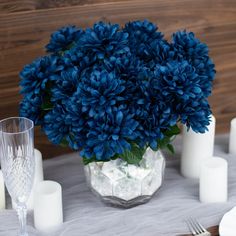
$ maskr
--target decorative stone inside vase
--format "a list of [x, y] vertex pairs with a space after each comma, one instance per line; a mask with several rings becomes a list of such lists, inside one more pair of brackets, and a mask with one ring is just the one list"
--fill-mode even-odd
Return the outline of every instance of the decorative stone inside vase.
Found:
[[147, 202], [160, 187], [162, 184], [165, 162], [163, 155], [160, 151], [155, 152], [148, 147], [139, 165], [133, 165], [129, 164], [121, 159], [112, 160], [108, 162], [93, 162], [85, 166], [85, 172], [87, 180], [91, 189], [106, 203], [121, 207], [127, 208]]

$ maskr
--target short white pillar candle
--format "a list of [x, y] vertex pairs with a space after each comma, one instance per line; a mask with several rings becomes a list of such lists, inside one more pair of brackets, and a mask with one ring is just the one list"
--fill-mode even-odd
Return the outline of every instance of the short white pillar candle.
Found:
[[0, 210], [3, 209], [5, 209], [5, 188], [3, 176], [1, 169], [0, 172]]
[[209, 158], [213, 156], [214, 147], [215, 129], [215, 118], [212, 114], [210, 124], [208, 127], [208, 131], [204, 133], [195, 133], [190, 127], [189, 131], [185, 125], [183, 128], [183, 140], [181, 160], [181, 172], [184, 177], [193, 178], [199, 178], [200, 174], [200, 168], [201, 164], [204, 159]]
[[47, 232], [52, 230], [59, 226], [59, 225], [63, 223], [63, 219], [62, 196], [62, 189], [60, 184], [56, 182], [52, 181], [42, 181], [36, 186], [34, 198], [34, 222], [35, 228], [43, 232]]
[[[35, 165], [35, 172], [33, 186], [31, 192], [31, 193], [27, 202], [27, 209], [29, 210], [33, 210], [34, 202], [33, 204], [34, 198], [34, 192], [37, 184], [42, 181], [44, 180], [43, 168], [43, 164], [42, 155], [40, 151], [36, 149], [34, 149]], [[12, 200], [12, 206], [15, 210], [16, 209], [16, 205]]]
[[236, 118], [232, 119], [231, 122], [230, 133], [229, 142], [229, 153], [232, 154], [236, 155]]
[[206, 160], [202, 162], [201, 166], [200, 177], [199, 193], [200, 201], [206, 203], [225, 202], [227, 201], [228, 193], [228, 166], [227, 161], [222, 158], [218, 157], [214, 157]]

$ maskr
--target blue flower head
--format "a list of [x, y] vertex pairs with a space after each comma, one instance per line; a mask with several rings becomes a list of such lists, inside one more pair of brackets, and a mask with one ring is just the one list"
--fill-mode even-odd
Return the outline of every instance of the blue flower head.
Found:
[[[43, 128], [50, 141], [55, 144], [60, 144], [64, 142], [67, 142], [70, 147], [74, 149], [82, 148], [81, 147], [81, 140], [80, 133], [73, 133], [73, 131], [72, 127], [75, 121], [73, 119], [68, 112], [66, 108], [66, 105], [62, 105], [56, 104], [54, 108], [49, 112], [45, 115], [44, 119]], [[77, 117], [77, 121], [78, 121], [80, 117]]]
[[147, 102], [148, 91], [148, 87], [152, 73], [148, 67], [144, 66], [142, 62], [137, 59], [138, 60], [131, 60], [130, 63], [126, 64], [125, 66], [120, 68], [119, 73], [122, 79], [125, 80], [125, 101], [129, 101], [129, 105], [130, 111], [138, 116], [147, 111], [147, 107], [150, 105]]
[[31, 119], [34, 123], [36, 125], [41, 125], [43, 121], [42, 120], [42, 110], [41, 112], [42, 100], [40, 96], [38, 96], [32, 95], [31, 97], [27, 96], [25, 96], [23, 100], [20, 103], [20, 112], [19, 112], [21, 117], [25, 117]]
[[[163, 37], [162, 33], [158, 31], [158, 27], [154, 24], [146, 20], [142, 21], [138, 21], [130, 22], [125, 25], [124, 32], [127, 32], [129, 35], [129, 45], [132, 53], [137, 56], [142, 60], [149, 61], [154, 59], [153, 54], [153, 50], [159, 51], [161, 50], [165, 50], [164, 48], [160, 50], [160, 47], [165, 46], [160, 43], [160, 41], [163, 41]], [[158, 55], [158, 53], [155, 54]]]
[[139, 136], [138, 141], [141, 146], [148, 145], [152, 147], [150, 148], [156, 149], [158, 145], [158, 141], [165, 137], [164, 136], [163, 132], [171, 127], [177, 123], [178, 117], [173, 111], [169, 104], [166, 101], [166, 97], [162, 95], [161, 91], [155, 87], [152, 80], [148, 81], [139, 93], [139, 98], [137, 95], [137, 102], [136, 100], [137, 106], [133, 105], [131, 106], [136, 109], [131, 110], [135, 114], [134, 118], [139, 121], [138, 132], [139, 130]]
[[214, 64], [208, 54], [208, 49], [207, 45], [203, 43], [198, 39], [195, 37], [194, 33], [191, 32], [189, 33], [185, 31], [180, 31], [173, 34], [172, 40], [172, 44], [174, 48], [175, 52], [175, 58], [180, 59], [184, 59], [190, 62], [191, 64], [199, 75], [200, 80], [201, 88], [205, 96], [209, 96], [211, 94], [212, 84], [215, 74]]
[[197, 133], [205, 133], [207, 129], [208, 130], [207, 126], [209, 126], [210, 122], [210, 118], [211, 112], [209, 104], [207, 100], [203, 98], [198, 98], [200, 99], [190, 101], [184, 105], [185, 104], [180, 104], [178, 107], [177, 112], [181, 114], [180, 117], [182, 123], [186, 124], [187, 127], [190, 128]]
[[63, 55], [63, 60], [66, 66], [69, 67], [77, 67], [80, 73], [81, 72], [84, 70], [86, 70], [91, 67], [96, 63], [96, 60], [94, 58], [90, 58], [87, 54], [83, 52], [81, 48], [77, 47], [75, 47], [70, 50], [66, 51]]
[[46, 114], [44, 118], [44, 122], [43, 127], [46, 134], [51, 142], [55, 144], [59, 144], [65, 139], [63, 138], [68, 139], [70, 132], [70, 124], [69, 126], [66, 122], [66, 118], [67, 114], [65, 107], [64, 109], [64, 106], [56, 105], [50, 112]]
[[[205, 98], [201, 87], [199, 75], [196, 72], [193, 66], [188, 62], [184, 60], [180, 62], [173, 61], [172, 63], [169, 63], [165, 66], [157, 66], [155, 73], [155, 79], [151, 82], [153, 83], [153, 87], [158, 89], [162, 94], [165, 98], [167, 103], [172, 107], [174, 113], [180, 117], [181, 122], [192, 128], [195, 132], [204, 132], [207, 128], [209, 117], [210, 111], [209, 106], [202, 102]], [[198, 124], [201, 119], [201, 125]], [[202, 117], [199, 116], [202, 115]]]
[[46, 89], [47, 84], [49, 81], [53, 81], [57, 79], [57, 74], [61, 72], [64, 68], [62, 61], [59, 57], [55, 56], [46, 56], [37, 59], [30, 64], [26, 65], [20, 73], [20, 77], [21, 79], [20, 83], [21, 89], [21, 93], [25, 95], [26, 96], [32, 97], [32, 95], [42, 95], [42, 94]]
[[144, 112], [141, 117], [139, 129], [139, 133], [140, 137], [139, 142], [140, 146], [143, 146], [148, 144], [151, 148], [155, 149], [159, 146], [158, 145], [159, 140], [163, 139], [164, 137], [163, 131], [167, 130], [172, 126], [176, 124], [177, 120], [178, 117], [174, 114], [172, 110], [161, 101], [159, 100], [150, 105], [149, 108], [145, 114]]
[[82, 106], [83, 112], [87, 112], [90, 117], [103, 116], [107, 112], [111, 112], [112, 106], [119, 105], [120, 102], [124, 100], [122, 93], [125, 90], [124, 83], [114, 72], [108, 72], [105, 70], [94, 69], [91, 74], [89, 73], [85, 74], [82, 78], [82, 80], [77, 89], [77, 93], [80, 98]]
[[46, 45], [47, 52], [49, 52], [56, 53], [65, 51], [69, 49], [73, 46], [75, 45], [75, 44], [80, 38], [83, 33], [83, 31], [74, 26], [66, 26], [68, 27], [63, 27], [57, 31], [54, 32], [51, 36], [51, 38], [49, 44]]
[[52, 93], [52, 97], [51, 99], [53, 102], [64, 101], [68, 100], [73, 94], [75, 92], [76, 92], [79, 82], [80, 78], [79, 69], [78, 71], [77, 67], [71, 67], [66, 70], [62, 71], [55, 82], [55, 84], [51, 91]]
[[117, 24], [113, 24], [101, 22], [95, 23], [93, 28], [88, 28], [85, 33], [81, 39], [78, 43], [78, 47], [80, 47], [84, 54], [88, 56], [93, 60], [104, 62], [112, 57], [118, 57], [121, 55], [129, 53], [129, 48], [127, 44], [128, 40], [128, 34], [122, 31]]
[[[124, 81], [125, 81], [126, 96], [130, 93], [131, 93], [130, 88], [133, 92], [136, 87], [149, 80], [150, 76], [150, 68], [143, 63], [139, 58], [133, 55], [128, 57], [126, 56], [121, 57], [114, 59], [116, 60], [110, 61], [110, 66], [106, 65], [106, 69], [109, 71], [115, 71], [117, 77], [118, 77]], [[133, 93], [132, 96], [134, 95]]]
[[88, 123], [90, 129], [88, 131], [86, 144], [84, 148], [81, 152], [81, 155], [88, 159], [94, 157], [98, 160], [108, 160], [116, 154], [122, 154], [125, 150], [130, 149], [130, 145], [129, 141], [134, 140], [137, 136], [136, 129], [139, 123], [133, 119], [132, 115], [129, 114], [127, 110], [123, 110], [119, 108], [113, 108], [110, 113], [96, 119], [91, 119]]
[[66, 119], [66, 123], [71, 125], [70, 126], [71, 132], [73, 134], [73, 138], [74, 142], [72, 148], [77, 150], [78, 149], [82, 149], [85, 145], [87, 138], [86, 136], [88, 131], [88, 125], [87, 123], [88, 119], [86, 113], [82, 113], [82, 106], [80, 98], [78, 95], [78, 93], [74, 93], [73, 95], [68, 101], [66, 105], [67, 114]]
[[176, 102], [183, 103], [190, 99], [195, 99], [203, 96], [200, 84], [200, 79], [193, 66], [186, 61], [178, 62], [174, 61], [169, 63], [165, 66], [157, 66], [155, 72], [155, 78], [153, 81], [153, 86], [160, 88], [162, 94], [171, 102], [178, 101]]
[[172, 58], [174, 54], [173, 50], [171, 46], [167, 41], [163, 40], [156, 40], [150, 43], [150, 47], [148, 52], [146, 55], [146, 61], [148, 64], [147, 66], [152, 70], [158, 65], [164, 65], [168, 63], [170, 61], [172, 61]]

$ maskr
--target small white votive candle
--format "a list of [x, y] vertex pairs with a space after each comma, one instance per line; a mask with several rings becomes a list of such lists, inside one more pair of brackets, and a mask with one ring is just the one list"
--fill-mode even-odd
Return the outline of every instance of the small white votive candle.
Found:
[[202, 162], [200, 174], [200, 178], [199, 193], [200, 201], [206, 203], [225, 202], [227, 201], [228, 193], [228, 166], [227, 161], [219, 157], [213, 157]]
[[190, 178], [194, 178], [198, 179], [200, 175], [200, 168], [201, 164], [204, 159], [209, 158], [213, 156], [214, 147], [215, 129], [215, 125], [216, 121], [214, 116], [212, 114], [210, 125], [209, 124], [208, 129], [209, 130], [204, 133], [198, 133], [194, 132], [190, 127], [189, 131], [185, 125], [183, 128], [183, 141], [181, 159], [181, 174], [185, 177]]
[[5, 188], [3, 176], [1, 169], [0, 172], [0, 210], [3, 209], [5, 209]]
[[[34, 192], [37, 184], [44, 180], [43, 168], [43, 164], [42, 155], [40, 151], [36, 149], [34, 149], [35, 165], [35, 171], [33, 187], [32, 188], [31, 193], [28, 200], [26, 205], [28, 210], [33, 210], [34, 204]], [[16, 205], [12, 200], [12, 206], [15, 210], [16, 209]]]
[[231, 122], [230, 133], [229, 142], [229, 153], [232, 154], [236, 155], [236, 118], [232, 119]]
[[63, 223], [63, 219], [62, 196], [62, 189], [60, 184], [56, 182], [52, 181], [41, 181], [36, 187], [34, 197], [34, 222], [35, 228], [43, 232], [47, 232], [53, 230], [59, 226]]

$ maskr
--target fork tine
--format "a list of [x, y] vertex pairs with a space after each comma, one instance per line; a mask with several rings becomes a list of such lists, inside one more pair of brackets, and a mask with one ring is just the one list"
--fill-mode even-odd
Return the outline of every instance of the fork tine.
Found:
[[194, 222], [196, 226], [200, 231], [202, 233], [206, 232], [205, 228], [195, 219], [192, 218], [193, 223]]
[[197, 233], [198, 234], [202, 233], [201, 229], [200, 229], [196, 223], [196, 221], [192, 218], [190, 218], [190, 221], [193, 227]]
[[185, 220], [187, 225], [189, 229], [193, 235], [197, 235], [197, 233], [192, 226], [189, 219], [187, 220]]
[[191, 217], [190, 217], [184, 221], [186, 222], [186, 223], [189, 229], [194, 236], [203, 236], [203, 235], [207, 236], [211, 236], [211, 233], [206, 230], [197, 220]]
[[200, 227], [203, 232], [204, 232], [208, 231], [201, 225], [201, 223], [196, 220], [197, 225], [198, 223], [199, 229]]

